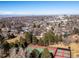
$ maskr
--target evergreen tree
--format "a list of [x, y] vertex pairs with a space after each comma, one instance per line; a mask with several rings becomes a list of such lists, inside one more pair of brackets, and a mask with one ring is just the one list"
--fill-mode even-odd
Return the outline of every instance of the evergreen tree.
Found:
[[38, 41], [38, 45], [44, 46], [44, 40], [43, 39], [39, 39]]
[[28, 44], [32, 43], [32, 33], [30, 32], [26, 32], [25, 35], [25, 39], [27, 43]]
[[1, 34], [0, 36], [0, 43], [1, 45], [4, 41], [4, 38]]
[[39, 52], [37, 49], [35, 49], [31, 52], [30, 57], [33, 58], [38, 58], [40, 53]]
[[38, 39], [34, 36], [32, 36], [32, 44], [37, 44], [38, 43]]
[[34, 22], [33, 24], [33, 28], [36, 28], [36, 24]]
[[51, 56], [47, 48], [45, 48], [41, 54], [41, 58], [51, 58]]

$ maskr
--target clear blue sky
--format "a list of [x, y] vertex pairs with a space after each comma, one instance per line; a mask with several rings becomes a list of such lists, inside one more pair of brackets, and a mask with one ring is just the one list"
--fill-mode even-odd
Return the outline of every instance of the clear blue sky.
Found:
[[23, 1], [15, 2], [10, 1], [12, 2], [6, 1], [8, 2], [1, 2], [0, 0], [0, 14], [4, 14], [2, 15], [7, 14], [16, 14], [21, 15], [19, 14], [26, 15], [46, 15], [59, 14], [79, 14], [79, 1], [73, 1], [75, 2], [71, 1], [73, 2], [69, 1], [64, 2], [66, 1], [61, 2], [63, 1], [49, 1], [51, 2], [47, 1], [48, 2], [44, 1], [39, 1], [41, 2], [37, 1], [38, 2], [34, 1], [33, 2], [31, 1], [27, 1], [21, 2]]

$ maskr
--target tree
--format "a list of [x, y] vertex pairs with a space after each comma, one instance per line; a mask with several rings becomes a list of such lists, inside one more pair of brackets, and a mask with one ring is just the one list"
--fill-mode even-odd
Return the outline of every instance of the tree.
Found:
[[37, 49], [35, 49], [31, 52], [30, 57], [33, 58], [38, 58], [40, 53]]
[[38, 45], [44, 46], [44, 42], [43, 39], [39, 39], [38, 41]]
[[59, 41], [62, 42], [63, 41], [62, 36], [61, 34], [59, 37]]
[[27, 47], [28, 44], [27, 44], [26, 40], [22, 37], [20, 37], [20, 42], [19, 43], [20, 47], [24, 47], [23, 48]]
[[50, 54], [53, 59], [54, 57], [54, 56], [51, 52]]
[[54, 32], [53, 34], [50, 30], [49, 32], [45, 33], [43, 37], [44, 41], [44, 45], [49, 45], [55, 41], [54, 35], [55, 37]]
[[74, 28], [73, 32], [76, 34], [79, 34], [79, 29], [78, 28]]
[[15, 45], [12, 41], [12, 43], [10, 43], [10, 48], [15, 47]]
[[44, 46], [48, 46], [49, 44], [49, 39], [43, 39], [44, 43]]
[[26, 32], [25, 35], [25, 39], [27, 43], [28, 44], [32, 43], [32, 33], [30, 32]]
[[11, 39], [17, 37], [13, 34], [8, 34], [8, 39]]
[[40, 24], [38, 24], [37, 27], [40, 28]]
[[36, 24], [34, 22], [33, 24], [33, 28], [36, 28]]
[[0, 36], [0, 43], [2, 44], [4, 42], [4, 38], [1, 34]]
[[25, 47], [24, 43], [25, 41], [26, 40], [22, 37], [20, 37], [19, 47], [20, 46], [21, 47]]
[[3, 44], [3, 48], [7, 51], [10, 49], [10, 45], [6, 40]]
[[56, 43], [60, 42], [60, 37], [57, 35], [54, 36], [55, 40], [54, 42]]
[[61, 35], [59, 36], [54, 34], [54, 33], [50, 31], [46, 33], [45, 33], [43, 37], [45, 47], [47, 45], [48, 45], [60, 42], [62, 41], [62, 36]]
[[15, 42], [15, 46], [16, 48], [19, 47], [19, 43], [17, 39]]
[[63, 36], [66, 37], [69, 35], [66, 31]]
[[47, 48], [45, 48], [41, 54], [41, 58], [51, 58], [51, 56]]
[[38, 43], [38, 39], [34, 36], [32, 36], [32, 44], [37, 44]]
[[5, 56], [2, 57], [7, 57], [9, 54], [10, 44], [9, 43], [5, 41], [3, 44], [4, 52]]
[[51, 30], [54, 31], [54, 29], [55, 28], [51, 27]]
[[24, 46], [27, 47], [28, 46], [27, 42], [24, 42]]

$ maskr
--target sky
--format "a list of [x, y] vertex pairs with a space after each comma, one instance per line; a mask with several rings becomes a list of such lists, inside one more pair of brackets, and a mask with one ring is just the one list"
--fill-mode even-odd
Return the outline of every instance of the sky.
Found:
[[47, 15], [60, 14], [79, 14], [79, 1], [0, 1], [0, 15]]

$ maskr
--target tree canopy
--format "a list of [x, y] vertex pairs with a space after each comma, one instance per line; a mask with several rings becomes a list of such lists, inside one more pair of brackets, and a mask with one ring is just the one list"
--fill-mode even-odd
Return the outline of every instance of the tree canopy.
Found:
[[31, 52], [30, 57], [33, 58], [38, 58], [40, 53], [37, 49], [35, 49]]
[[25, 39], [27, 43], [28, 44], [32, 43], [32, 33], [30, 32], [25, 32]]
[[41, 58], [51, 58], [51, 56], [47, 48], [45, 48], [41, 54]]

